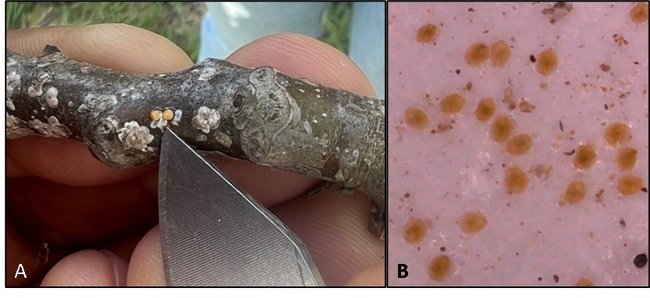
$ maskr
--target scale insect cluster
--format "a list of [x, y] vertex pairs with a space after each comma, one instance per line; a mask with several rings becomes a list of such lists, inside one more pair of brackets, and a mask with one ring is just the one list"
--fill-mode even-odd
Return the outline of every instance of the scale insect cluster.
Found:
[[162, 109], [155, 109], [150, 112], [150, 116], [151, 120], [150, 127], [153, 129], [158, 128], [162, 130], [168, 125], [168, 122], [171, 122], [172, 125], [178, 126], [180, 121], [182, 117], [182, 110], [178, 109], [174, 110], [173, 108], [166, 108]]

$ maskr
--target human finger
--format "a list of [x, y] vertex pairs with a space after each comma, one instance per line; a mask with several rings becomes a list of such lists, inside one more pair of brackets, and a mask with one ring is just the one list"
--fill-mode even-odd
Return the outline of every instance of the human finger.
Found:
[[385, 254], [384, 250], [385, 242], [376, 238], [367, 231], [370, 211], [370, 202], [363, 194], [356, 192], [350, 195], [343, 195], [336, 192], [327, 192], [313, 198], [300, 197], [277, 206], [271, 209], [278, 217], [298, 235], [307, 246], [326, 283], [330, 285], [344, 285], [355, 276], [367, 269], [384, 264]]
[[64, 258], [55, 265], [47, 274], [41, 283], [41, 286], [122, 286], [126, 285], [127, 263], [116, 255], [109, 251], [84, 250], [72, 254]]

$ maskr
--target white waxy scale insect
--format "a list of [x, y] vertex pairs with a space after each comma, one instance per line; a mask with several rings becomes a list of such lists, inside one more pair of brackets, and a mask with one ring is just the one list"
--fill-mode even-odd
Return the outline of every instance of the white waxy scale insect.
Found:
[[58, 89], [54, 87], [50, 87], [46, 90], [45, 94], [45, 98], [46, 102], [50, 108], [57, 108], [59, 103], [58, 98]]
[[179, 109], [174, 112], [174, 118], [172, 120], [172, 124], [177, 126], [181, 119], [182, 115], [182, 110]]
[[149, 129], [145, 126], [140, 126], [137, 121], [125, 122], [123, 127], [118, 130], [118, 136], [119, 140], [123, 143], [126, 149], [134, 148], [143, 151], [147, 151], [147, 145], [154, 140], [154, 136], [150, 134]]
[[209, 108], [202, 105], [197, 111], [197, 115], [193, 117], [192, 122], [193, 127], [204, 132], [205, 133], [209, 133], [211, 129], [217, 129], [219, 125], [221, 117], [219, 112], [214, 109]]

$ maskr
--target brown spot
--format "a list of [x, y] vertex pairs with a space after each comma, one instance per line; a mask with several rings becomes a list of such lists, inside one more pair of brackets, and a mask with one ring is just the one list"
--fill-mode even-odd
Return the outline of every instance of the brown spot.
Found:
[[595, 201], [598, 203], [602, 203], [603, 199], [604, 189], [600, 189], [595, 195]]
[[520, 134], [510, 139], [507, 143], [507, 152], [513, 155], [521, 155], [527, 152], [531, 148], [532, 144], [532, 137], [528, 134]]
[[568, 185], [563, 198], [564, 202], [565, 202], [571, 205], [575, 205], [581, 202], [585, 198], [586, 194], [586, 188], [585, 184], [581, 181], [573, 181]]
[[632, 195], [638, 192], [643, 186], [643, 181], [640, 177], [629, 175], [623, 177], [619, 179], [618, 183], [618, 187], [617, 187], [620, 193], [624, 195]]
[[622, 227], [626, 227], [626, 223], [624, 219], [621, 219], [619, 222], [619, 223]]
[[511, 53], [510, 47], [503, 41], [501, 40], [492, 45], [491, 50], [491, 62], [494, 67], [504, 67], [508, 63]]
[[452, 129], [453, 129], [453, 125], [448, 123], [440, 123], [437, 125], [438, 131], [436, 132], [441, 133], [445, 132]]
[[421, 27], [420, 27], [418, 31], [416, 36], [416, 40], [421, 43], [429, 43], [433, 41], [437, 36], [438, 32], [438, 29], [436, 25], [432, 24], [427, 24]]
[[469, 81], [466, 83], [465, 90], [470, 91], [471, 91], [472, 87], [473, 87], [473, 83], [470, 81]]
[[531, 113], [535, 108], [535, 106], [529, 102], [527, 101], [522, 101], [521, 103], [520, 101], [519, 107], [520, 111], [524, 113]]
[[508, 87], [504, 89], [504, 97], [507, 98], [511, 98], [513, 94], [513, 91], [511, 87]]
[[581, 278], [577, 281], [576, 286], [592, 286], [594, 285], [592, 281], [589, 279], [583, 278]]
[[432, 260], [429, 265], [428, 272], [429, 277], [434, 280], [439, 282], [444, 280], [448, 277], [452, 270], [452, 261], [445, 255], [441, 255]]
[[571, 3], [565, 2], [556, 2], [552, 7], [544, 8], [541, 14], [549, 16], [549, 22], [552, 24], [564, 18], [572, 11], [573, 7]]
[[571, 156], [576, 153], [575, 149], [570, 150], [572, 151], [567, 152], [563, 152], [564, 155], [569, 156]]
[[466, 234], [474, 234], [479, 232], [484, 229], [487, 223], [487, 220], [483, 214], [479, 211], [471, 211], [464, 214], [464, 215], [460, 221], [460, 227], [462, 231]]
[[515, 101], [514, 99], [513, 101], [512, 95], [513, 91], [511, 87], [507, 87], [504, 91], [504, 97], [502, 100], [503, 103], [507, 103], [508, 105], [508, 109], [513, 110], [515, 109], [517, 105]]
[[547, 83], [541, 83], [540, 85], [540, 89], [544, 90], [547, 89], [548, 85]]
[[606, 128], [605, 133], [605, 138], [610, 145], [614, 146], [618, 144], [623, 144], [627, 142], [630, 138], [628, 126], [622, 123], [618, 122], [610, 125]]
[[408, 192], [404, 194], [404, 198], [410, 198], [410, 192], [409, 194]]
[[607, 64], [602, 63], [599, 67], [601, 71], [605, 72], [609, 72], [611, 69], [611, 67]]
[[523, 170], [517, 166], [509, 168], [506, 172], [504, 184], [507, 192], [510, 194], [516, 194], [524, 192], [526, 190], [529, 183], [527, 176]]
[[479, 102], [475, 111], [475, 114], [478, 121], [483, 122], [489, 120], [494, 113], [496, 109], [496, 106], [494, 100], [487, 98], [488, 99], [484, 99]]
[[545, 165], [541, 164], [537, 164], [531, 168], [531, 172], [539, 179], [547, 180], [549, 177], [553, 168], [552, 166], [546, 167]]
[[573, 165], [580, 170], [585, 170], [589, 168], [596, 162], [597, 158], [597, 154], [593, 146], [588, 144], [580, 145], [577, 149]]
[[640, 3], [636, 5], [630, 10], [630, 17], [633, 22], [637, 24], [645, 22], [648, 20], [648, 4], [646, 3]]
[[482, 43], [475, 43], [466, 51], [465, 58], [466, 63], [470, 66], [477, 66], [484, 63], [488, 60], [489, 56], [489, 47]]
[[558, 57], [556, 53], [551, 49], [540, 52], [539, 57], [537, 64], [537, 69], [538, 73], [542, 74], [547, 76], [552, 74], [556, 70], [558, 66]]
[[627, 147], [619, 150], [616, 160], [619, 167], [622, 171], [630, 171], [636, 166], [637, 160], [638, 151], [636, 149]]
[[559, 276], [557, 274], [553, 274], [553, 279], [555, 283], [558, 283], [559, 281]]
[[428, 117], [421, 109], [413, 107], [412, 107], [407, 109], [405, 113], [405, 117], [407, 125], [415, 129], [421, 130], [425, 128], [428, 124], [429, 120], [428, 121]]
[[461, 95], [457, 93], [452, 93], [454, 94], [449, 95], [442, 100], [440, 104], [441, 109], [444, 114], [455, 114], [461, 111], [463, 108], [465, 104], [466, 99]]
[[426, 223], [422, 220], [417, 218], [412, 218], [406, 226], [403, 233], [403, 237], [406, 242], [412, 244], [416, 244], [422, 241], [425, 237], [428, 231], [428, 227]]
[[507, 115], [503, 115], [498, 117], [493, 121], [490, 132], [491, 138], [495, 141], [499, 143], [505, 142], [511, 135], [515, 125], [513, 121]]

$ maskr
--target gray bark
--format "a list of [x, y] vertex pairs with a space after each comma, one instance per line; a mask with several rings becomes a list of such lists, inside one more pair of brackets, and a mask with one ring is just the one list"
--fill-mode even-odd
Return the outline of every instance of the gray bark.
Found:
[[256, 164], [294, 172], [320, 179], [334, 182], [365, 193], [383, 210], [385, 205], [385, 104], [383, 100], [371, 98], [289, 77], [270, 67], [246, 68], [221, 60], [208, 59], [187, 70], [174, 73], [147, 75], [123, 73], [72, 60], [60, 53], [56, 47], [48, 46], [40, 57], [26, 57], [8, 50], [6, 56], [6, 131], [8, 140], [34, 134], [50, 137], [74, 138], [85, 143], [96, 158], [108, 166], [120, 169], [150, 165], [157, 162], [162, 132], [167, 126], [200, 152], [219, 154], [250, 161]]

